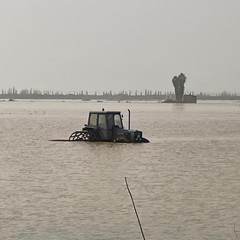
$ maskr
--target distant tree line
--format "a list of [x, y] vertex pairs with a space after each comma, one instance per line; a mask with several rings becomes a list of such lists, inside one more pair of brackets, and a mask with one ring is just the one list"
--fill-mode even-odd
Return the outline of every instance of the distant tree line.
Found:
[[[76, 91], [65, 93], [61, 91], [57, 91], [47, 90], [42, 91], [38, 89], [32, 89], [34, 88], [18, 90], [14, 87], [7, 90], [2, 89], [0, 95], [0, 99], [76, 99], [89, 100], [93, 99], [100, 100], [119, 100], [117, 101], [126, 100], [157, 100], [159, 101], [167, 99], [175, 99], [175, 93], [170, 91], [164, 91], [166, 92], [158, 91], [154, 91], [146, 89], [143, 91], [134, 90], [136, 91], [129, 90], [127, 91], [123, 90], [116, 93], [112, 91], [104, 91], [100, 94], [95, 91], [94, 93], [90, 93], [87, 91]], [[206, 93], [200, 92], [197, 96], [198, 99], [220, 99], [227, 100], [227, 99], [231, 100], [240, 99], [240, 95], [236, 93], [226, 92], [228, 91], [224, 91], [220, 93]], [[192, 91], [190, 94], [195, 95]]]
[[7, 90], [7, 91], [2, 89], [0, 96], [0, 98], [4, 99], [8, 98], [21, 99], [35, 99], [33, 98], [40, 99], [81, 99], [86, 100], [91, 99], [122, 100], [141, 100], [148, 99], [146, 100], [157, 99], [164, 99], [167, 97], [174, 97], [174, 93], [170, 92], [153, 91], [147, 89], [144, 91], [136, 91], [138, 90], [133, 91], [131, 90], [127, 91], [123, 90], [118, 92], [108, 91], [104, 91], [100, 94], [96, 92], [90, 94], [88, 91], [76, 91], [65, 93], [60, 91], [56, 91], [48, 90], [42, 91], [38, 89], [23, 89], [19, 91], [14, 87]]

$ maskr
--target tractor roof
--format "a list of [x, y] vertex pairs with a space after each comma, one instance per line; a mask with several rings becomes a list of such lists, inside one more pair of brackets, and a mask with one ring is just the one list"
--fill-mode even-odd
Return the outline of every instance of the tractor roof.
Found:
[[91, 113], [96, 114], [119, 114], [122, 112], [118, 111], [90, 111], [89, 114], [93, 114]]

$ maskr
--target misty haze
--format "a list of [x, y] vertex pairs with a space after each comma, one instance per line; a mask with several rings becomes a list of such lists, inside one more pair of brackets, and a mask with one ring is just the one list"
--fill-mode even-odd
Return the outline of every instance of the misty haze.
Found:
[[106, 240], [125, 239], [224, 240], [240, 238], [240, 173], [239, 151], [240, 141], [240, 96], [239, 65], [240, 53], [239, 42], [240, 2], [236, 0], [225, 1], [221, 0], [127, 0], [90, 0], [86, 1], [78, 0], [20, 0], [0, 0], [0, 166], [0, 239], [13, 240]]

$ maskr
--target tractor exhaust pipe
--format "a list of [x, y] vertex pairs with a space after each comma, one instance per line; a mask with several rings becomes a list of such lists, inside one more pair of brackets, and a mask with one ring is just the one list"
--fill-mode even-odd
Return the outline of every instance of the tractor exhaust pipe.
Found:
[[130, 129], [130, 124], [131, 118], [130, 114], [131, 116], [130, 111], [128, 108], [128, 129]]

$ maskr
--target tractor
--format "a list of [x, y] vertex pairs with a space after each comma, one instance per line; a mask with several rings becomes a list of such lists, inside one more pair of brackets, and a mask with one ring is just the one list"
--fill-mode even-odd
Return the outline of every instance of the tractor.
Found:
[[120, 111], [105, 111], [103, 108], [102, 111], [93, 111], [89, 112], [88, 123], [83, 127], [81, 131], [76, 131], [71, 134], [68, 141], [100, 141], [113, 142], [136, 143], [146, 143], [150, 141], [142, 136], [143, 135], [142, 131], [130, 129], [130, 110], [128, 109], [129, 116], [128, 119], [128, 129], [123, 128], [123, 124], [122, 115]]

